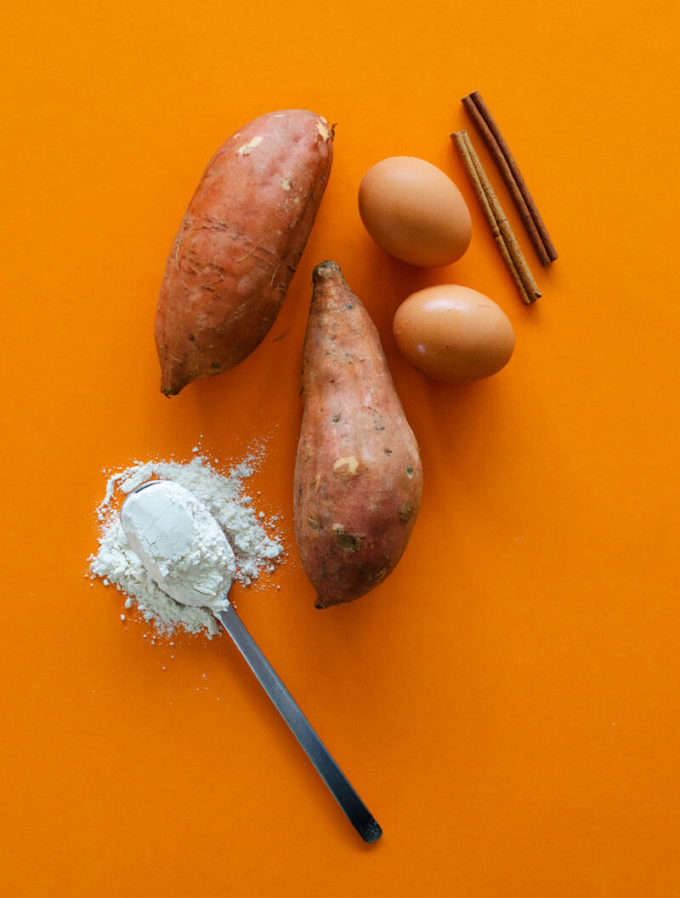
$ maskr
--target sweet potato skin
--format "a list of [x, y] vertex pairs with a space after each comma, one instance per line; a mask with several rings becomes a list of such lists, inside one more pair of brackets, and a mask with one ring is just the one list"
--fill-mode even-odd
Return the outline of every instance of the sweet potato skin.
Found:
[[328, 260], [314, 268], [314, 288], [303, 352], [303, 413], [295, 467], [294, 519], [296, 540], [303, 567], [317, 591], [316, 608], [324, 608], [353, 600], [373, 589], [392, 572], [406, 548], [420, 505], [423, 481], [422, 467], [416, 439], [407, 421], [388, 368], [376, 328], [361, 302], [350, 290], [337, 263]]
[[156, 313], [155, 338], [162, 371], [161, 392], [172, 396], [193, 380], [222, 372], [240, 363], [259, 345], [275, 320], [311, 230], [329, 176], [332, 160], [333, 129], [323, 117], [306, 110], [286, 110], [263, 115], [244, 126], [224, 143], [209, 162], [185, 214], [168, 257]]

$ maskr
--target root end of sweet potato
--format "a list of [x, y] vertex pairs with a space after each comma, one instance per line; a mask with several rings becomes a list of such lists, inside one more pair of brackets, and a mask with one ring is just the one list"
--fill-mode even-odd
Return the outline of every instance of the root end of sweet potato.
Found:
[[318, 610], [323, 610], [342, 604], [346, 604], [351, 601], [353, 601], [359, 596], [353, 596], [349, 598], [344, 597], [340, 598], [332, 596], [324, 596], [317, 594], [314, 607]]
[[178, 373], [176, 369], [172, 369], [165, 366], [162, 371], [160, 387], [160, 392], [167, 397], [170, 398], [180, 393], [181, 391], [189, 382], [186, 378], [178, 377]]

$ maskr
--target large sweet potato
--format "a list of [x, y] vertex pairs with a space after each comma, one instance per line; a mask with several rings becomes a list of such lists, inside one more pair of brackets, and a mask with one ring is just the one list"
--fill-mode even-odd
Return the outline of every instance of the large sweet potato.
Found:
[[168, 258], [156, 315], [156, 343], [162, 370], [161, 391], [173, 396], [194, 379], [216, 374], [237, 365], [258, 346], [274, 322], [311, 230], [330, 173], [333, 131], [325, 119], [307, 110], [287, 110], [264, 115], [247, 124], [220, 147], [207, 167], [186, 212]]
[[323, 608], [358, 598], [382, 582], [397, 564], [408, 542], [419, 508], [422, 489], [422, 470], [417, 443], [398, 398], [375, 327], [363, 305], [350, 290], [338, 265], [328, 260], [314, 268], [314, 286], [303, 355], [303, 414], [296, 461], [294, 510], [296, 541], [305, 571], [317, 591], [316, 607]]

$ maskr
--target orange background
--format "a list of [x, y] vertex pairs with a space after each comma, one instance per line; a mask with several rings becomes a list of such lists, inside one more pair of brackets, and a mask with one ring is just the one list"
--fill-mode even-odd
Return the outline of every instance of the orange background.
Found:
[[[406, 2], [114, 2], [65, 2], [6, 5], [2, 40], [3, 295], [3, 532], [1, 881], [12, 896], [495, 896], [675, 897], [680, 889], [680, 679], [678, 571], [678, 395], [677, 154], [678, 13], [676, 2], [427, 3], [421, 10]], [[147, 626], [133, 614], [122, 624], [120, 594], [86, 578], [106, 469], [156, 457], [188, 458], [199, 436], [226, 468], [257, 438], [270, 437], [267, 461], [250, 486], [264, 510], [282, 514], [288, 558], [266, 589], [235, 590], [240, 614], [385, 830], [373, 847], [360, 842], [227, 638], [149, 642]], [[151, 329], [166, 253], [197, 179], [214, 149], [243, 123], [267, 110], [305, 106], [337, 122], [334, 169], [319, 217], [280, 317], [259, 350], [230, 373], [192, 385], [174, 400], [162, 398]], [[423, 507], [408, 550], [394, 574], [374, 593], [350, 605], [318, 613], [292, 541], [292, 476], [299, 419], [299, 366], [313, 264], [335, 257], [380, 329], [397, 388], [421, 446], [425, 472]], [[369, 164], [395, 153], [421, 156], [443, 168], [462, 188], [473, 214], [474, 238], [466, 257], [450, 268], [425, 273], [393, 262], [374, 247], [359, 222], [355, 189]], [[437, 281], [457, 281], [491, 295], [512, 318], [518, 346], [507, 369], [484, 382], [458, 388], [428, 382], [397, 355], [389, 330], [396, 305], [412, 290]], [[561, 255], [551, 270], [541, 270], [523, 231], [516, 230], [545, 295], [533, 308], [523, 307], [497, 253], [448, 135], [467, 127], [516, 226], [507, 195], [458, 100], [473, 89], [480, 89], [510, 141]]]

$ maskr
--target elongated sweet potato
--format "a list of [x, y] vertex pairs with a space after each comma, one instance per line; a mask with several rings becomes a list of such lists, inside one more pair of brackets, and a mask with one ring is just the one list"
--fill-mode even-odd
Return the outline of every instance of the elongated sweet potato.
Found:
[[173, 396], [194, 379], [217, 374], [238, 364], [258, 346], [273, 324], [303, 251], [323, 195], [331, 167], [333, 130], [325, 119], [307, 110], [287, 110], [264, 115], [247, 124], [220, 147], [207, 167], [186, 212], [168, 258], [157, 309], [155, 335], [162, 372], [161, 391]]
[[314, 286], [303, 355], [303, 415], [296, 462], [294, 510], [296, 539], [303, 566], [318, 594], [315, 607], [322, 608], [353, 600], [373, 589], [391, 573], [406, 548], [419, 509], [423, 477], [417, 442], [404, 414], [385, 359], [377, 330], [363, 305], [350, 290], [338, 265], [328, 260], [314, 268]]

